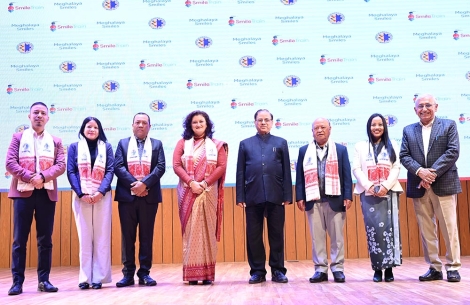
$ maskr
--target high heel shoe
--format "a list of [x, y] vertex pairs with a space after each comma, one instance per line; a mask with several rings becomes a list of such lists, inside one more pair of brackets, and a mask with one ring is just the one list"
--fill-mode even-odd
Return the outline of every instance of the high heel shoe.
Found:
[[393, 271], [392, 273], [392, 268], [386, 268], [385, 271], [385, 282], [393, 282], [394, 280]]
[[373, 277], [373, 281], [376, 282], [382, 282], [382, 270], [376, 270]]

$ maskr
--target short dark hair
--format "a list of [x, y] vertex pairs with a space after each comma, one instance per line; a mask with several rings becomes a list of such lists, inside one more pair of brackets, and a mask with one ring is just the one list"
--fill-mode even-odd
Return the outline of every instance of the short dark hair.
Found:
[[87, 124], [91, 121], [95, 121], [97, 123], [99, 132], [98, 139], [104, 142], [107, 142], [107, 138], [106, 138], [101, 122], [95, 117], [93, 117], [89, 116], [91, 117], [86, 117], [83, 122], [79, 131], [78, 137], [80, 138], [80, 135], [84, 137], [85, 138], [84, 130], [86, 125]]
[[206, 112], [199, 110], [195, 110], [187, 115], [183, 123], [184, 133], [183, 131], [182, 137], [186, 140], [187, 140], [191, 139], [194, 135], [194, 133], [192, 129], [192, 120], [194, 116], [199, 115], [203, 116], [205, 118], [207, 127], [206, 126], [205, 136], [211, 138], [211, 140], [214, 133], [215, 133], [214, 129], [214, 125], [213, 123]]
[[151, 125], [150, 122], [150, 116], [146, 113], [143, 112], [139, 112], [135, 114], [133, 118], [133, 122], [132, 122], [134, 125], [135, 117], [138, 115], [146, 115], [148, 117], [148, 121], [149, 125]]
[[37, 102], [33, 103], [30, 107], [30, 112], [32, 108], [33, 107], [37, 105], [41, 105], [45, 107], [46, 107], [46, 108], [49, 112], [49, 109], [47, 105], [45, 103], [41, 102]]
[[254, 115], [254, 119], [256, 120], [259, 112], [268, 112], [270, 114], [271, 118], [271, 120], [273, 120], [273, 116], [271, 112], [269, 110], [265, 109], [259, 109], [259, 111], [258, 109]]
[[380, 117], [382, 121], [384, 127], [384, 131], [381, 137], [381, 139], [383, 142], [391, 161], [393, 164], [396, 160], [396, 154], [391, 142], [388, 132], [388, 128], [386, 120], [383, 115], [382, 115], [378, 113], [373, 113], [369, 118], [366, 125], [368, 137], [370, 143], [373, 143], [373, 138], [372, 134], [371, 129], [372, 120], [377, 117]]

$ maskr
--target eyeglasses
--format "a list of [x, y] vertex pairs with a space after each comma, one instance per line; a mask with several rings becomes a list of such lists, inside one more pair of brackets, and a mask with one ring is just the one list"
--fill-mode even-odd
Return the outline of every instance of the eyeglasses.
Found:
[[260, 123], [266, 122], [264, 123], [268, 123], [272, 121], [273, 120], [269, 119], [265, 118], [267, 119], [257, 119], [256, 122], [262, 124]]
[[318, 126], [316, 127], [312, 130], [317, 131], [324, 130], [328, 128], [327, 126]]
[[433, 104], [425, 103], [427, 104], [421, 104], [417, 106], [418, 109], [422, 109], [426, 108], [428, 109], [433, 107], [435, 105]]

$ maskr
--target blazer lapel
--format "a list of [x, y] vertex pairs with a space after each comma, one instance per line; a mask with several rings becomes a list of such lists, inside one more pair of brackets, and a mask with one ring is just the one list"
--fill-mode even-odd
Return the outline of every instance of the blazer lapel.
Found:
[[442, 125], [439, 119], [437, 118], [435, 118], [431, 131], [429, 142], [428, 153], [431, 151], [432, 146], [434, 142], [437, 138], [439, 133], [440, 133], [441, 125]]
[[418, 123], [416, 123], [415, 126], [414, 130], [415, 132], [415, 136], [417, 140], [418, 146], [424, 157], [427, 155], [424, 152], [423, 138], [422, 133], [422, 126]]

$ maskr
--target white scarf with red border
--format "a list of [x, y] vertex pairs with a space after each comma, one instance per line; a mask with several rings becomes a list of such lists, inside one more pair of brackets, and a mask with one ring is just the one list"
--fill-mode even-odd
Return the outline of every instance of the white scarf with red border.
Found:
[[91, 167], [91, 158], [89, 148], [85, 137], [78, 142], [77, 155], [77, 160], [80, 179], [80, 185], [82, 193], [92, 195], [97, 191], [101, 183], [104, 178], [106, 166], [106, 145], [104, 141], [98, 140], [97, 146], [98, 152], [94, 163], [93, 170]]
[[141, 180], [150, 173], [151, 162], [152, 154], [152, 150], [150, 137], [147, 136], [144, 145], [141, 158], [139, 158], [139, 155], [137, 143], [135, 136], [131, 136], [129, 142], [127, 156], [128, 169], [131, 175], [135, 177], [139, 181]]
[[[303, 162], [305, 185], [306, 201], [317, 200], [321, 198], [319, 187], [318, 171], [317, 166], [317, 153], [316, 144], [314, 141], [309, 144], [305, 154]], [[333, 141], [329, 140], [328, 143], [328, 152], [325, 169], [325, 194], [335, 196], [341, 195], [341, 189], [339, 175], [338, 160], [336, 146]]]
[[[369, 142], [369, 152], [367, 157], [365, 161], [367, 168], [367, 174], [368, 180], [374, 184], [374, 186], [380, 186], [382, 182], [387, 180], [391, 170], [392, 164], [386, 148], [384, 145], [377, 157], [377, 164], [374, 157], [374, 148], [373, 144]], [[367, 191], [364, 195], [370, 195]]]
[[[32, 128], [24, 129], [20, 142], [19, 151], [19, 163], [21, 167], [31, 172], [36, 173], [36, 158], [39, 158], [39, 167], [41, 172], [51, 167], [54, 163], [54, 151], [55, 149], [53, 137], [45, 130], [43, 132], [42, 138], [40, 142], [40, 147], [35, 147], [34, 131]], [[19, 192], [31, 191], [35, 189], [33, 184], [18, 180], [17, 189]], [[51, 181], [44, 183], [44, 188], [48, 190], [54, 190], [54, 185], [52, 179]]]

